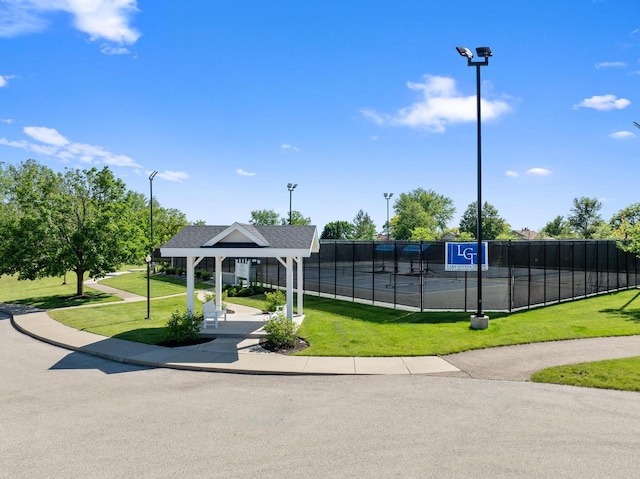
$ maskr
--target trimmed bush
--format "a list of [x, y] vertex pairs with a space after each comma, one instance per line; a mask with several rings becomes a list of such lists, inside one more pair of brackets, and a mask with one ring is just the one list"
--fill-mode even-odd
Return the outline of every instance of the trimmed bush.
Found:
[[183, 312], [175, 311], [167, 323], [168, 333], [169, 340], [179, 342], [192, 341], [198, 339], [201, 325], [203, 321], [203, 314], [194, 314], [187, 311]]
[[277, 306], [281, 306], [286, 304], [286, 296], [284, 292], [280, 290], [275, 290], [277, 291], [269, 292], [265, 293], [266, 300], [265, 302], [265, 306], [266, 311], [275, 311]]
[[286, 347], [290, 347], [294, 346], [296, 340], [299, 327], [294, 321], [290, 320], [282, 313], [278, 313], [268, 321], [264, 327], [264, 331], [266, 332], [266, 339], [274, 346], [279, 348]]

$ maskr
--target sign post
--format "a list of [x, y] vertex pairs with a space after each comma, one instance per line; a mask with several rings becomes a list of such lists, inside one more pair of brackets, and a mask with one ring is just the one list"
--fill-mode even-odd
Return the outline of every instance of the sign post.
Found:
[[[446, 242], [445, 247], [445, 271], [478, 271], [478, 243], [467, 242], [455, 243]], [[471, 329], [487, 329], [489, 317], [483, 314], [480, 316], [476, 314], [471, 316]], [[488, 242], [481, 242], [482, 247], [481, 254], [482, 263], [480, 271], [487, 271], [488, 269]], [[482, 285], [479, 280], [477, 294], [481, 296], [481, 291]]]

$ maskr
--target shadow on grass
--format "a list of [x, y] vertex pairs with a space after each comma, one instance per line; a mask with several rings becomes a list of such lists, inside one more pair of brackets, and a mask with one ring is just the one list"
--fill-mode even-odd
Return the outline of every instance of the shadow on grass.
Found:
[[36, 297], [24, 299], [20, 299], [13, 301], [10, 300], [6, 303], [13, 303], [25, 305], [45, 310], [94, 304], [109, 303], [107, 302], [121, 301], [116, 297], [105, 293], [97, 292], [89, 292], [80, 297], [76, 296], [66, 297], [56, 295]]
[[640, 301], [636, 308], [629, 308], [630, 305], [640, 298], [640, 292], [638, 292], [630, 298], [625, 304], [618, 308], [609, 308], [600, 310], [600, 312], [613, 315], [616, 315], [627, 318], [627, 320], [633, 321], [640, 324]]
[[156, 327], [154, 328], [140, 328], [127, 331], [111, 336], [114, 338], [130, 341], [152, 345], [157, 345], [168, 340], [168, 331], [166, 327]]
[[[342, 301], [334, 299], [309, 296], [305, 296], [305, 309], [343, 316], [351, 319], [382, 324], [436, 324], [466, 322], [470, 321], [470, 312], [449, 311], [427, 312], [411, 312], [346, 301]], [[490, 313], [491, 320], [507, 316], [507, 313]]]

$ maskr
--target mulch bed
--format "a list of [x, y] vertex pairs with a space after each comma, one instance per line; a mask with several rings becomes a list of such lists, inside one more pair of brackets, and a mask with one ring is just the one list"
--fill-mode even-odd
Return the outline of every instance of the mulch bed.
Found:
[[286, 355], [301, 351], [310, 346], [307, 341], [301, 338], [296, 338], [295, 346], [289, 347], [278, 347], [274, 345], [270, 342], [265, 339], [261, 339], [259, 344], [262, 348], [275, 353]]

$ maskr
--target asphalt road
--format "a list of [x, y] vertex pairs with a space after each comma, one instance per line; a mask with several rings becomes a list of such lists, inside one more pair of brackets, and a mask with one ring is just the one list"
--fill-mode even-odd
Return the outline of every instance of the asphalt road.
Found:
[[72, 352], [40, 342], [15, 331], [7, 319], [0, 320], [0, 478], [68, 478], [261, 477], [397, 477], [408, 478], [490, 477], [619, 478], [637, 477], [640, 466], [640, 394], [608, 391], [522, 382], [427, 376], [254, 376], [139, 368]]

